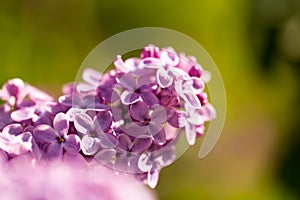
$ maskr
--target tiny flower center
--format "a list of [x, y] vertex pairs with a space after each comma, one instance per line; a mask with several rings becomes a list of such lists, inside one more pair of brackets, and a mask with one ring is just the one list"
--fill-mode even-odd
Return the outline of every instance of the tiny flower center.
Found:
[[60, 137], [57, 139], [59, 143], [64, 143], [65, 141], [65, 139], [61, 137]]
[[144, 118], [144, 120], [143, 125], [146, 126], [150, 124], [151, 120], [150, 118]]

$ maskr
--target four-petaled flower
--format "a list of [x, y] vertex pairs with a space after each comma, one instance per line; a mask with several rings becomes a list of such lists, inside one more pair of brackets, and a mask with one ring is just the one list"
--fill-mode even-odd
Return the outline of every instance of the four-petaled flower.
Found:
[[129, 112], [131, 116], [132, 120], [132, 122], [126, 124], [122, 127], [121, 128], [125, 133], [131, 136], [138, 137], [151, 137], [156, 144], [163, 145], [166, 141], [166, 133], [165, 133], [163, 125], [167, 122], [168, 119], [166, 111], [164, 107], [158, 105], [154, 105], [151, 110], [148, 107], [144, 102], [140, 101], [138, 101], [130, 106]]
[[80, 139], [78, 135], [72, 134], [68, 134], [69, 128], [69, 121], [66, 115], [62, 113], [58, 113], [55, 117], [53, 123], [53, 129], [51, 126], [47, 125], [40, 125], [36, 127], [33, 131], [33, 135], [37, 143], [42, 146], [46, 148], [46, 157], [49, 161], [58, 159], [62, 159], [62, 158], [64, 151], [74, 153], [78, 153], [80, 150]]
[[109, 128], [110, 127], [112, 122], [112, 118], [109, 112], [100, 112], [93, 117], [93, 119], [88, 115], [84, 113], [77, 114], [75, 117], [74, 122], [75, 127], [82, 135], [83, 133], [82, 142], [82, 150], [85, 155], [92, 155], [96, 153], [99, 149], [100, 147], [103, 148], [112, 148], [116, 146], [117, 144], [117, 140], [115, 136], [114, 136], [110, 133], [106, 132]]

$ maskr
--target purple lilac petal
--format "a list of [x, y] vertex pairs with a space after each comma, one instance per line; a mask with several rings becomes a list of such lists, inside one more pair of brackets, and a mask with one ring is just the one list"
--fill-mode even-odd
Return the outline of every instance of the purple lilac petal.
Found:
[[157, 124], [152, 122], [147, 126], [148, 132], [151, 136], [153, 136], [157, 134], [163, 129], [161, 125], [162, 124]]
[[124, 153], [125, 154], [121, 154], [116, 160], [114, 165], [114, 169], [117, 171], [123, 172], [127, 172], [127, 169], [129, 165], [128, 158], [126, 154]]
[[77, 135], [73, 134], [71, 134], [66, 136], [65, 137], [65, 142], [63, 144], [64, 149], [68, 152], [77, 153], [80, 151], [80, 139]]
[[59, 100], [59, 103], [63, 104], [63, 105], [71, 107], [75, 105], [76, 106], [80, 106], [81, 104], [81, 99], [76, 95], [66, 95], [59, 97], [58, 102]]
[[33, 131], [33, 135], [36, 141], [36, 142], [41, 143], [50, 143], [55, 140], [56, 140], [57, 136], [57, 135], [53, 128], [48, 125], [38, 125]]
[[120, 97], [123, 104], [128, 105], [135, 103], [138, 101], [139, 101], [139, 95], [133, 91], [129, 90], [124, 90], [126, 91], [123, 91]]
[[138, 154], [142, 153], [150, 147], [152, 143], [152, 139], [148, 137], [143, 137], [145, 138], [136, 138], [132, 144], [132, 146], [131, 151], [133, 152], [140, 153]]
[[140, 96], [141, 96], [142, 100], [149, 106], [153, 106], [154, 105], [159, 104], [159, 101], [157, 97], [153, 92], [149, 92], [145, 91], [146, 92], [142, 92]]
[[47, 153], [47, 159], [50, 161], [57, 159], [59, 160], [62, 159], [63, 152], [63, 148], [61, 144], [57, 142], [53, 142], [48, 146]]
[[66, 114], [62, 113], [60, 113], [56, 115], [54, 119], [53, 124], [54, 129], [58, 134], [58, 135], [62, 137], [66, 135], [67, 135], [69, 128], [69, 121]]
[[107, 131], [110, 127], [112, 123], [112, 116], [110, 112], [104, 111], [105, 112], [101, 112], [97, 113], [96, 118], [99, 124], [103, 131]]
[[121, 149], [126, 151], [130, 149], [132, 144], [132, 142], [130, 138], [127, 134], [120, 134], [118, 137], [118, 147], [121, 148]]
[[74, 124], [77, 131], [83, 134], [88, 134], [88, 132], [94, 128], [93, 126], [94, 122], [93, 121], [87, 114], [83, 113], [79, 113], [78, 115], [77, 113], [74, 120]]
[[155, 108], [151, 114], [150, 115], [151, 121], [158, 124], [164, 124], [167, 120], [167, 111], [164, 107], [160, 106], [156, 108]]
[[4, 133], [8, 133], [12, 135], [16, 135], [15, 136], [20, 134], [23, 133], [23, 127], [19, 124], [11, 124], [7, 126], [1, 131]]
[[111, 149], [103, 149], [99, 151], [95, 157], [95, 158], [103, 164], [106, 165], [112, 161], [115, 157], [117, 152], [115, 151], [117, 150]]
[[148, 135], [147, 131], [148, 132], [146, 127], [142, 127], [138, 125], [135, 122], [131, 123], [125, 125], [121, 127], [122, 131], [123, 131], [127, 134], [131, 136], [137, 137], [141, 137], [148, 136]]
[[165, 129], [161, 129], [157, 134], [153, 135], [153, 139], [156, 144], [160, 145], [164, 145], [166, 142], [166, 134], [164, 130]]
[[125, 88], [126, 89], [135, 89], [137, 86], [137, 80], [135, 79], [138, 79], [130, 74], [127, 74], [123, 75], [123, 76], [119, 78], [119, 84]]
[[136, 120], [143, 121], [147, 118], [149, 118], [149, 110], [146, 104], [141, 101], [139, 101], [134, 104], [133, 103], [129, 110], [131, 117], [135, 119]]
[[102, 134], [98, 134], [98, 138], [101, 140], [99, 142], [101, 147], [104, 148], [115, 148], [113, 147], [117, 146], [118, 142], [117, 138], [111, 134], [107, 133], [100, 133]]

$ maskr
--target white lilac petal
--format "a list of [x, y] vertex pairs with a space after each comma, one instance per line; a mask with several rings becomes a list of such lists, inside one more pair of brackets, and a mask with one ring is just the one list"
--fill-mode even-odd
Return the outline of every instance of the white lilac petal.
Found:
[[122, 59], [121, 55], [118, 55], [115, 60], [114, 63], [115, 67], [122, 72], [123, 72], [127, 73], [128, 71], [128, 69], [127, 69], [125, 64], [123, 60]]
[[185, 131], [186, 139], [189, 145], [194, 145], [196, 141], [196, 129], [195, 125], [188, 123], [187, 123], [185, 127]]
[[77, 92], [80, 93], [86, 93], [96, 91], [97, 87], [97, 85], [91, 85], [87, 83], [79, 83], [76, 87]]
[[209, 103], [205, 104], [205, 105], [201, 107], [201, 113], [204, 114], [204, 119], [207, 121], [211, 121], [211, 120], [215, 119], [217, 114], [215, 108], [210, 104]]
[[99, 139], [90, 137], [91, 136], [86, 135], [82, 137], [81, 144], [82, 149], [83, 153], [83, 154], [88, 155], [94, 155], [98, 150], [100, 146], [98, 142], [99, 142]]
[[84, 113], [77, 113], [74, 120], [74, 125], [77, 131], [83, 134], [87, 134], [94, 129], [94, 122], [89, 115], [88, 115]]
[[157, 71], [156, 77], [157, 79], [158, 85], [163, 88], [165, 88], [171, 86], [173, 82], [173, 78], [168, 72], [170, 71], [168, 71], [163, 68], [159, 68]]
[[174, 67], [174, 66], [178, 65], [179, 61], [179, 57], [178, 56], [174, 50], [175, 49], [169, 48], [171, 49], [163, 49], [160, 55], [160, 58], [163, 65], [164, 66]]
[[157, 185], [158, 184], [159, 176], [159, 170], [155, 169], [157, 170], [150, 171], [148, 172], [147, 177], [148, 185], [152, 188], [154, 189]]
[[183, 98], [183, 100], [191, 106], [195, 108], [201, 108], [201, 103], [199, 99], [196, 94], [191, 91], [183, 91], [182, 95], [181, 93], [181, 98]]
[[132, 71], [136, 70], [139, 66], [141, 61], [139, 58], [128, 58], [124, 63], [126, 67], [128, 70], [128, 71]]
[[138, 168], [143, 172], [147, 172], [151, 171], [151, 170], [153, 166], [152, 164], [149, 164], [149, 156], [145, 154], [141, 154], [138, 160]]
[[53, 97], [52, 97], [48, 94], [37, 88], [27, 84], [25, 89], [26, 89], [31, 100], [36, 101], [34, 102], [39, 101], [43, 101], [41, 102], [45, 101], [47, 102], [48, 101], [53, 101]]
[[146, 68], [150, 68], [157, 69], [164, 67], [163, 66], [160, 59], [155, 58], [151, 57], [148, 57], [141, 60], [141, 66]]
[[67, 115], [63, 113], [58, 113], [55, 117], [53, 123], [54, 130], [57, 131], [58, 135], [62, 136], [67, 135], [69, 128], [69, 121]]
[[87, 69], [84, 69], [82, 76], [83, 80], [90, 84], [92, 86], [97, 87], [97, 84], [100, 79], [102, 75], [101, 73], [94, 69], [90, 68], [85, 68]]
[[211, 79], [211, 73], [208, 71], [203, 71], [203, 73], [201, 77], [204, 81], [204, 82], [208, 83]]
[[73, 107], [71, 108], [67, 111], [66, 116], [67, 116], [69, 121], [73, 122], [74, 121], [77, 114], [84, 114], [88, 109], [75, 108]]
[[32, 118], [35, 114], [34, 115], [35, 109], [35, 107], [26, 107], [22, 108], [18, 110], [14, 111], [11, 113], [11, 117], [14, 121], [19, 122], [21, 122], [27, 120], [32, 119]]

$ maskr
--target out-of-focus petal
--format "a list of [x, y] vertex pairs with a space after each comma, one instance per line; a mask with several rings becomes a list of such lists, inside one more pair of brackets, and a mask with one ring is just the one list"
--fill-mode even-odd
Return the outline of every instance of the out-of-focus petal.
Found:
[[26, 107], [21, 109], [11, 112], [13, 113], [11, 113], [11, 117], [14, 121], [21, 122], [27, 120], [32, 119], [32, 118], [35, 114], [34, 115], [35, 109], [34, 107]]

